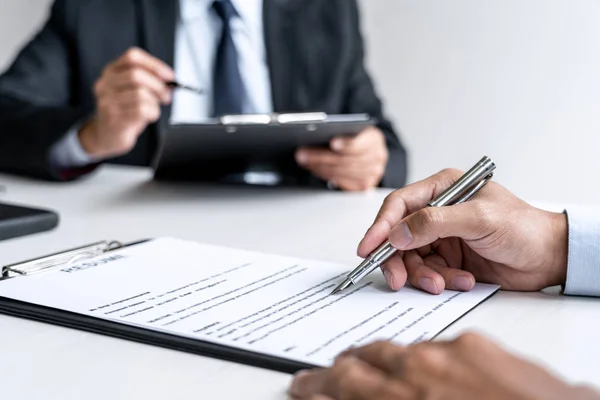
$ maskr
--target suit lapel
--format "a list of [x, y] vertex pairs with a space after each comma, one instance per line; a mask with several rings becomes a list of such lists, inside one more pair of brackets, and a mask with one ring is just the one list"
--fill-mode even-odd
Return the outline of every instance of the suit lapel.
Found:
[[[263, 9], [265, 45], [267, 54], [267, 62], [270, 72], [274, 110], [279, 112], [292, 110], [294, 106], [293, 97], [293, 87], [296, 68], [295, 57], [296, 53], [293, 49], [294, 37], [294, 13], [302, 4], [304, 0], [264, 0]], [[169, 65], [174, 67], [175, 35], [179, 4], [179, 0], [138, 0], [139, 25], [141, 30], [140, 35], [143, 41], [142, 46], [151, 54], [161, 59]], [[161, 126], [167, 123], [170, 117], [171, 107], [165, 106], [160, 121]]]
[[[265, 43], [267, 55], [267, 62], [270, 72], [274, 110], [280, 112], [294, 110], [293, 94], [297, 63], [295, 57], [297, 53], [292, 47], [295, 41], [294, 14], [303, 5], [303, 0], [264, 0], [263, 9]], [[179, 0], [138, 0], [139, 25], [141, 29], [142, 46], [151, 54], [157, 57], [173, 67], [174, 65], [175, 35], [179, 4]], [[160, 125], [164, 126], [170, 118], [171, 106], [165, 106], [161, 118]]]
[[294, 43], [294, 21], [291, 14], [297, 3], [295, 0], [264, 0], [263, 6], [264, 32], [267, 60], [271, 81], [273, 104], [275, 112], [281, 112], [292, 111], [293, 107], [292, 99], [294, 78], [295, 72], [294, 68], [296, 64], [294, 58], [295, 54], [291, 44]]
[[[174, 67], [175, 38], [177, 19], [179, 11], [179, 0], [138, 0], [138, 12], [139, 18], [138, 23], [141, 30], [140, 34], [142, 42], [141, 44], [144, 49], [154, 56], [160, 59], [172, 67]], [[168, 123], [171, 112], [171, 105], [163, 107], [161, 116], [160, 125], [163, 126]]]

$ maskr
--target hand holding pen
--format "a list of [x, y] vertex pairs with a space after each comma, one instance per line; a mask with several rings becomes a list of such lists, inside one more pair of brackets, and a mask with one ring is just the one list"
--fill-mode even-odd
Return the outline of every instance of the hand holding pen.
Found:
[[479, 193], [470, 200], [461, 204], [442, 207], [426, 207], [431, 200], [460, 180], [461, 173], [455, 170], [445, 170], [424, 180], [396, 191], [386, 199], [375, 221], [360, 244], [358, 251], [361, 257], [368, 257], [382, 242], [389, 241], [397, 251], [382, 265], [390, 288], [400, 290], [407, 281], [413, 286], [433, 294], [440, 294], [444, 289], [466, 291], [474, 287], [475, 282], [499, 284], [503, 290], [536, 291], [552, 286], [564, 285], [567, 289], [568, 227], [566, 214], [547, 211], [533, 207], [493, 181], [489, 181]]
[[[435, 176], [397, 191], [387, 198], [376, 220], [359, 246], [359, 254], [366, 259], [333, 291], [337, 293], [355, 285], [376, 269], [383, 267], [389, 286], [396, 290], [402, 287], [407, 279], [407, 272], [412, 284], [432, 293], [439, 293], [446, 287], [462, 290], [470, 290], [475, 282], [472, 274], [459, 270], [456, 260], [452, 260], [452, 270], [447, 268], [449, 264], [435, 257], [439, 244], [436, 239], [448, 237], [446, 218], [456, 212], [456, 208], [469, 200], [491, 180], [495, 167], [494, 162], [485, 156], [472, 168], [460, 177], [454, 172], [445, 171]], [[416, 273], [411, 275], [403, 261], [407, 258], [413, 260], [412, 267], [426, 259], [431, 265], [424, 265], [418, 270], [432, 272], [423, 276]], [[416, 241], [410, 228], [410, 222], [424, 228], [426, 236], [422, 238], [422, 244]], [[384, 268], [386, 263], [398, 266], [394, 269]], [[415, 250], [405, 255], [397, 250]]]
[[177, 82], [173, 68], [139, 48], [132, 48], [106, 67], [93, 88], [96, 99], [96, 116], [84, 124], [79, 132], [79, 139], [83, 148], [91, 158], [100, 159], [122, 155], [132, 150], [138, 138], [150, 124], [157, 122], [161, 114], [161, 106], [172, 103], [172, 89], [182, 89], [201, 94], [202, 90]]

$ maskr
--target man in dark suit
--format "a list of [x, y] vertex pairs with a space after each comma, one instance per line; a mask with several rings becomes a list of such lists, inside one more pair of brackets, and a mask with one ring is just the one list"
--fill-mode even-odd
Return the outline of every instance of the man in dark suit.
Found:
[[[48, 23], [21, 52], [6, 73], [0, 77], [0, 170], [49, 179], [73, 179], [103, 162], [148, 166], [155, 155], [163, 125], [169, 121], [192, 122], [196, 118], [214, 117], [228, 113], [257, 113], [323, 111], [330, 114], [367, 113], [376, 118], [379, 123], [351, 139], [333, 139], [330, 148], [300, 148], [282, 169], [299, 184], [318, 185], [332, 184], [344, 190], [362, 190], [377, 186], [400, 187], [406, 183], [406, 153], [391, 125], [383, 116], [382, 107], [364, 65], [358, 7], [354, 0], [55, 0]], [[197, 96], [173, 89], [167, 84], [175, 78], [200, 87], [215, 95]]]

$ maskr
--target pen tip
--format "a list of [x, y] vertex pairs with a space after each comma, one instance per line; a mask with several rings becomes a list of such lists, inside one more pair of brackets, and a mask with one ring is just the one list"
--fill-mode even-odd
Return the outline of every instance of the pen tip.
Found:
[[332, 291], [330, 295], [334, 295], [341, 292], [353, 284], [352, 280], [346, 279]]

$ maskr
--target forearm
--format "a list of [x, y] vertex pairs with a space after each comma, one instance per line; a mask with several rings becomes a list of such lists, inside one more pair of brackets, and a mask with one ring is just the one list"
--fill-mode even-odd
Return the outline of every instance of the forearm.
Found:
[[2, 129], [0, 133], [0, 170], [17, 173], [50, 180], [61, 180], [65, 179], [60, 170], [53, 166], [51, 160], [52, 149], [64, 137], [66, 133], [89, 115], [91, 110], [62, 107], [36, 106], [21, 101], [5, 98], [0, 98], [0, 125]]

